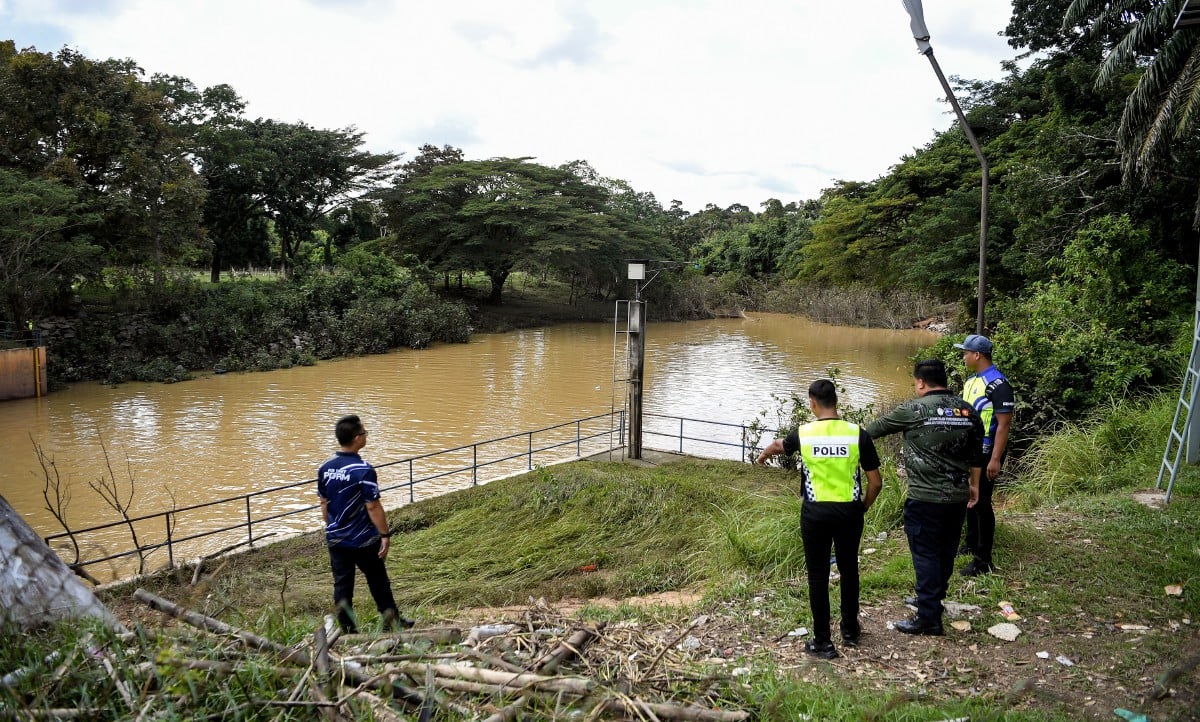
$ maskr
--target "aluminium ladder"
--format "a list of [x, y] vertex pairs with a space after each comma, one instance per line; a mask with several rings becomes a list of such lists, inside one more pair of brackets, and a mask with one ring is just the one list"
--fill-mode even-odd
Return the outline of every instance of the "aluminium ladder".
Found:
[[1200, 294], [1198, 297], [1193, 327], [1193, 344], [1183, 382], [1178, 403], [1169, 433], [1155, 488], [1161, 490], [1164, 477], [1169, 475], [1164, 502], [1169, 503], [1179, 467], [1181, 456], [1185, 456], [1185, 461], [1190, 464], [1200, 460], [1200, 417], [1196, 412], [1196, 406], [1200, 393]]

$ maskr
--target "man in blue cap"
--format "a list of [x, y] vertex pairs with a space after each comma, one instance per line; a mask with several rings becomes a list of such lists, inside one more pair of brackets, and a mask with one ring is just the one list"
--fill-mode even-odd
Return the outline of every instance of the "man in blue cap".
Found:
[[992, 363], [993, 344], [986, 336], [971, 334], [954, 347], [962, 350], [964, 365], [973, 372], [964, 385], [962, 396], [980, 415], [985, 431], [983, 452], [987, 465], [980, 481], [978, 504], [968, 510], [966, 517], [966, 536], [962, 550], [974, 557], [961, 573], [969, 577], [993, 572], [992, 551], [996, 523], [992, 500], [994, 486], [1000, 474], [1007, 449], [1015, 403], [1013, 391], [1008, 379]]

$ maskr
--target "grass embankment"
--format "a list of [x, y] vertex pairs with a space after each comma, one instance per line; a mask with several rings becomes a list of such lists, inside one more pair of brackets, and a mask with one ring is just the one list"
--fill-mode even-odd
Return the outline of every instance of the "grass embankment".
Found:
[[[1200, 471], [1186, 467], [1167, 509], [1151, 509], [1132, 500], [1129, 486], [1152, 486], [1173, 404], [1165, 399], [1148, 406], [1122, 405], [1087, 425], [1067, 428], [1034, 446], [1000, 513], [996, 559], [1001, 573], [975, 580], [954, 576], [949, 598], [981, 609], [967, 615], [970, 630], [947, 630], [946, 638], [910, 638], [887, 629], [887, 622], [909, 614], [899, 600], [911, 591], [912, 569], [898, 521], [903, 485], [889, 469], [880, 503], [870, 513], [862, 547], [864, 644], [829, 664], [808, 659], [788, 631], [810, 623], [799, 538], [794, 474], [731, 462], [687, 460], [652, 468], [616, 463], [583, 462], [557, 466], [392, 511], [398, 533], [388, 563], [403, 611], [422, 620], [497, 620], [513, 610], [482, 610], [478, 607], [528, 602], [530, 597], [583, 599], [582, 617], [652, 625], [670, 640], [694, 623], [697, 674], [713, 674], [722, 696], [766, 719], [845, 719], [938, 720], [953, 718], [1023, 720], [1109, 718], [1117, 706], [1149, 713], [1151, 719], [1193, 719], [1197, 713], [1200, 609]], [[147, 589], [243, 628], [289, 643], [302, 640], [329, 610], [329, 562], [318, 537], [310, 535], [231, 559], [193, 588], [190, 570], [139, 582]], [[37, 661], [51, 647], [71, 648], [59, 631], [5, 645], [5, 663], [11, 668]], [[621, 598], [682, 588], [696, 593], [685, 606], [586, 603], [599, 596]], [[1021, 616], [1017, 642], [1003, 642], [989, 634], [1000, 600], [1011, 601]], [[223, 683], [226, 705], [290, 685], [265, 673], [243, 690]], [[104, 594], [121, 616], [158, 626], [158, 617], [130, 601], [128, 587]], [[214, 694], [195, 670], [179, 682], [185, 694]], [[367, 629], [378, 623], [365, 589], [360, 589], [356, 606]], [[101, 697], [102, 675], [71, 686], [70, 694]], [[1181, 583], [1182, 598], [1163, 591]]]

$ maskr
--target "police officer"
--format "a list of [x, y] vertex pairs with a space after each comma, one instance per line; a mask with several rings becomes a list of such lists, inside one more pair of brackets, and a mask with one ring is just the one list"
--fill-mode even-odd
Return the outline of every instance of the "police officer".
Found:
[[992, 501], [993, 490], [1000, 473], [1007, 450], [1015, 403], [1013, 390], [1007, 378], [992, 362], [993, 343], [985, 336], [972, 334], [953, 346], [962, 351], [964, 365], [974, 373], [963, 386], [963, 399], [972, 405], [980, 415], [985, 431], [983, 450], [987, 464], [981, 477], [978, 503], [967, 512], [965, 541], [960, 551], [972, 554], [974, 559], [961, 571], [963, 576], [976, 576], [993, 572], [992, 553], [996, 521]]
[[[793, 430], [785, 438], [773, 440], [758, 456], [756, 462], [761, 465], [776, 455], [801, 453], [799, 466], [803, 495], [801, 534], [806, 562], [810, 604], [813, 620], [813, 638], [805, 644], [806, 652], [824, 659], [836, 658], [838, 654], [830, 635], [829, 560], [832, 547], [841, 576], [840, 629], [844, 646], [857, 646], [860, 636], [858, 551], [864, 525], [864, 514], [874, 502], [882, 487], [878, 455], [871, 439], [859, 426], [838, 418], [836, 388], [830, 380], [820, 379], [811, 384], [808, 391], [809, 407], [816, 419]], [[863, 488], [862, 471], [866, 473], [867, 483]]]

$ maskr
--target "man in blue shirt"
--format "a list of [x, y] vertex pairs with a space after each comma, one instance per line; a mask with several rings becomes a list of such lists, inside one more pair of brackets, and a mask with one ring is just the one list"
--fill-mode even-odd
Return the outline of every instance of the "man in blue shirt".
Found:
[[953, 347], [962, 350], [964, 364], [973, 374], [964, 385], [962, 398], [972, 405], [979, 414], [985, 430], [983, 449], [986, 466], [981, 477], [978, 503], [967, 512], [965, 541], [962, 550], [973, 555], [973, 559], [960, 573], [969, 577], [993, 572], [992, 552], [996, 522], [991, 499], [1006, 454], [1015, 404], [1014, 394], [1008, 379], [992, 363], [993, 343], [985, 336], [972, 334]]
[[358, 631], [352, 607], [356, 568], [362, 570], [386, 630], [395, 626], [410, 627], [414, 623], [399, 616], [384, 561], [389, 551], [391, 534], [381, 500], [375, 469], [358, 455], [366, 444], [368, 432], [356, 414], [340, 418], [335, 427], [335, 435], [340, 449], [319, 468], [317, 483], [334, 581], [334, 597], [339, 625], [345, 633]]

